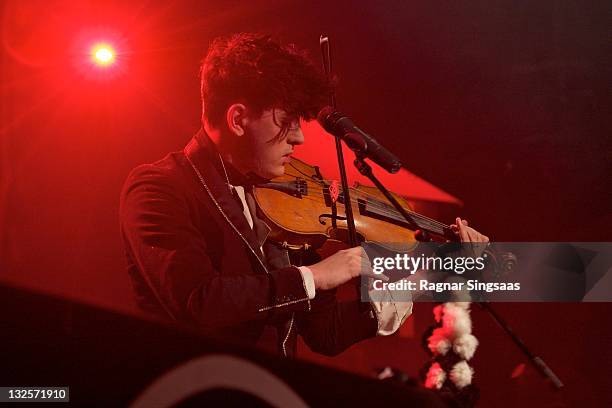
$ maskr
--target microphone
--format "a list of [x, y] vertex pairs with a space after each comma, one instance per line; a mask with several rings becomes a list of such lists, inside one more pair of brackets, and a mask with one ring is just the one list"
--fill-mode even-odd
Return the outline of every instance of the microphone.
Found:
[[335, 110], [330, 106], [326, 106], [317, 114], [317, 120], [326, 131], [338, 137], [346, 143], [348, 147], [354, 151], [359, 156], [370, 159], [390, 173], [395, 173], [399, 171], [402, 165], [399, 159], [393, 154], [382, 146], [371, 136], [365, 133], [354, 124], [350, 118]]

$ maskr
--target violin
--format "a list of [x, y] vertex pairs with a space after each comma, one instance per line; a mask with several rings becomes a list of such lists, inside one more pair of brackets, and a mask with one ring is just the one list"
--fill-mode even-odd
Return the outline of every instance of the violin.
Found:
[[[296, 158], [292, 158], [285, 168], [285, 174], [268, 182], [255, 187], [254, 196], [264, 220], [271, 228], [269, 238], [279, 243], [288, 250], [318, 250], [325, 246], [330, 250], [346, 244], [348, 233], [344, 207], [345, 203], [343, 194], [338, 183], [324, 178], [317, 166], [312, 166]], [[392, 243], [401, 244], [404, 251], [407, 243], [410, 251], [425, 235], [429, 240], [435, 236], [438, 240], [458, 241], [457, 236], [448, 225], [414, 212], [405, 198], [396, 193], [391, 193], [411, 217], [412, 226], [404, 218], [377, 188], [358, 184], [350, 189], [356, 230], [359, 242], [373, 242], [390, 250], [399, 250]]]

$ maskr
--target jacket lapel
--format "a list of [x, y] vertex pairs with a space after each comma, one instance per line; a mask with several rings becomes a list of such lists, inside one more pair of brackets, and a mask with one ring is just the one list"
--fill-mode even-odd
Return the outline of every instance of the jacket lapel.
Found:
[[[216, 150], [206, 135], [201, 130], [188, 144], [185, 148], [184, 152], [191, 160], [200, 173], [211, 193], [228, 219], [236, 228], [239, 234], [243, 236], [252, 250], [260, 259], [263, 263], [263, 256], [261, 250], [260, 239], [248, 223], [244, 215], [243, 210], [232, 194], [224, 177], [220, 174], [215, 165], [215, 158]], [[204, 188], [201, 184], [197, 190], [197, 195], [202, 202], [210, 203], [210, 198]], [[192, 168], [187, 169], [193, 173]]]

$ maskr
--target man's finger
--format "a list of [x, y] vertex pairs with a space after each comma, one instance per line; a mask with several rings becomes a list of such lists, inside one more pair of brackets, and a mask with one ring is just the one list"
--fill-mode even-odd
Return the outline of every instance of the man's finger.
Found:
[[458, 226], [459, 229], [460, 239], [463, 242], [469, 242], [469, 238], [466, 231], [466, 228], [459, 217], [457, 217], [456, 222]]

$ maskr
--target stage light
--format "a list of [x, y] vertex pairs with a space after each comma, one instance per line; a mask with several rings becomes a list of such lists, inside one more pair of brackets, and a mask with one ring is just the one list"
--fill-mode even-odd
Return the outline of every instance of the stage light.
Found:
[[129, 61], [131, 53], [131, 49], [125, 37], [116, 31], [110, 29], [92, 28], [87, 28], [76, 34], [70, 49], [70, 53], [73, 65], [77, 71], [84, 79], [99, 82], [104, 82], [115, 79], [126, 74], [129, 69]]
[[94, 63], [100, 66], [106, 66], [110, 65], [114, 62], [115, 58], [115, 53], [112, 47], [106, 44], [96, 44], [92, 49], [92, 59]]

